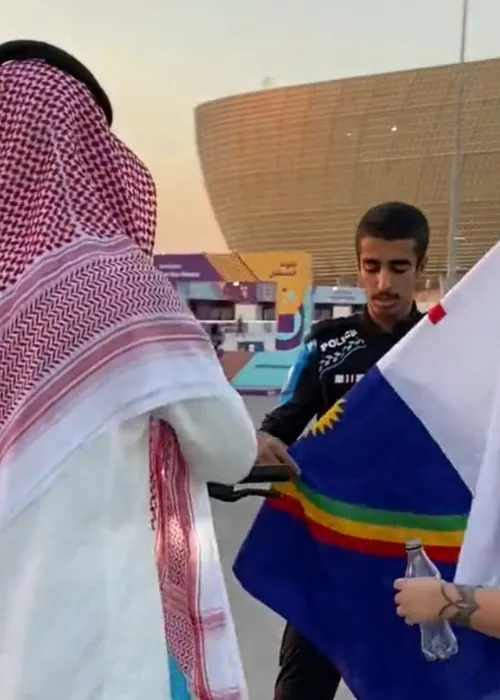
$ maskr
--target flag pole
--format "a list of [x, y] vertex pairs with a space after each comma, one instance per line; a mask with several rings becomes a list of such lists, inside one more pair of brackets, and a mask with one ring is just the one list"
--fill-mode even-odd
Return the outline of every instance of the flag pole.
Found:
[[460, 41], [460, 49], [457, 88], [457, 105], [455, 114], [454, 137], [454, 148], [452, 158], [450, 192], [449, 224], [448, 229], [447, 262], [446, 269], [445, 292], [449, 291], [455, 284], [457, 273], [457, 241], [459, 234], [463, 155], [462, 150], [462, 117], [465, 87], [465, 73], [464, 68], [466, 51], [469, 5], [469, 0], [463, 0], [462, 9], [462, 17]]

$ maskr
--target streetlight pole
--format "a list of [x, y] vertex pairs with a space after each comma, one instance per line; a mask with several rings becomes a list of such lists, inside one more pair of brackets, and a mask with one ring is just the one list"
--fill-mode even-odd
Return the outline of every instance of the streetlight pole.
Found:
[[457, 241], [459, 234], [463, 155], [462, 150], [462, 118], [465, 87], [465, 63], [469, 7], [469, 0], [463, 0], [458, 74], [457, 87], [457, 104], [455, 116], [454, 137], [454, 149], [452, 159], [450, 193], [450, 199], [447, 256], [447, 269], [445, 287], [446, 292], [450, 290], [456, 282], [457, 266]]

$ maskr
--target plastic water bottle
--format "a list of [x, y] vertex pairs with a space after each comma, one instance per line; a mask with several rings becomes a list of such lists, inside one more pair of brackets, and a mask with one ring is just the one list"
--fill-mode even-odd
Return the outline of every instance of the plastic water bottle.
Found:
[[[443, 619], [435, 622], [420, 624], [421, 636], [421, 649], [427, 661], [447, 660], [458, 652], [458, 642], [449, 622]], [[407, 561], [406, 578], [432, 577], [441, 578], [439, 570], [426, 553], [420, 540], [414, 538], [406, 543]]]

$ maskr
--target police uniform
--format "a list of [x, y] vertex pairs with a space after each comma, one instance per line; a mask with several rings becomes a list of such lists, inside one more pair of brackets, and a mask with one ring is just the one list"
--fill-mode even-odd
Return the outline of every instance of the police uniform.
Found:
[[[398, 342], [423, 317], [414, 305], [408, 317], [396, 324], [392, 332], [385, 331], [373, 322], [367, 311], [347, 317], [322, 321], [314, 325], [289, 376], [282, 393], [280, 405], [266, 416], [260, 429], [278, 438], [288, 445], [295, 442], [313, 418], [322, 415], [351, 389], [376, 362]], [[332, 700], [341, 681], [341, 676], [331, 663], [294, 629], [288, 625], [284, 634], [279, 658], [280, 670], [276, 685], [275, 700]]]

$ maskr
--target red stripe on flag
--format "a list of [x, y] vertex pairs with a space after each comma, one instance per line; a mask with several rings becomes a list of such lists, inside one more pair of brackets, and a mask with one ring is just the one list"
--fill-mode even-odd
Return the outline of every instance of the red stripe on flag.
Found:
[[[301, 521], [315, 540], [325, 545], [334, 546], [342, 549], [373, 556], [393, 558], [405, 558], [405, 544], [401, 542], [393, 542], [374, 540], [343, 534], [312, 520], [306, 516], [300, 504], [295, 500], [286, 496], [269, 499], [268, 503], [275, 510], [281, 511]], [[457, 563], [460, 547], [430, 545], [425, 548], [432, 561], [447, 563]]]
[[428, 312], [428, 317], [431, 323], [435, 325], [441, 321], [446, 315], [446, 312], [444, 308], [441, 303], [436, 303]]

